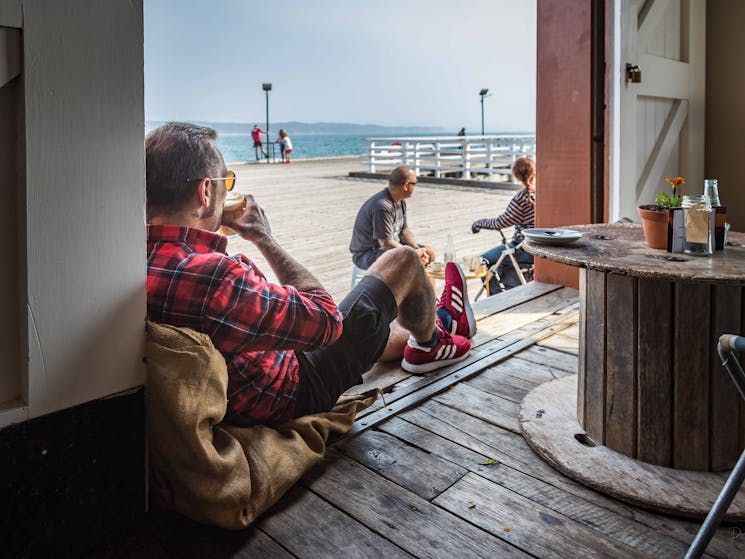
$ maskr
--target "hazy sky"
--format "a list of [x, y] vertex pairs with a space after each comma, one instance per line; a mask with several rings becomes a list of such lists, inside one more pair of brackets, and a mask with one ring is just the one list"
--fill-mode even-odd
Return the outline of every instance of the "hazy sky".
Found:
[[265, 121], [265, 97], [260, 84], [271, 81], [270, 114], [271, 121], [342, 122], [408, 126], [440, 126], [456, 130], [462, 125], [475, 134], [481, 130], [480, 88], [488, 88], [493, 95], [485, 99], [485, 127], [487, 131], [533, 131], [535, 127], [535, 0], [144, 0], [145, 32], [145, 107], [147, 120]]

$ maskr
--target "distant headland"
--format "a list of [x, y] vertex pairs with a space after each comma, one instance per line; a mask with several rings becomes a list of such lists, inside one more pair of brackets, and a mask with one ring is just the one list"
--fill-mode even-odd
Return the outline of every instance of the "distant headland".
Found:
[[[270, 131], [276, 131], [281, 128], [286, 129], [295, 135], [310, 134], [372, 135], [405, 135], [440, 134], [446, 131], [441, 127], [403, 126], [387, 126], [371, 124], [336, 123], [330, 122], [318, 122], [310, 123], [293, 121], [285, 122], [270, 122]], [[266, 124], [261, 120], [244, 123], [232, 122], [215, 122], [193, 121], [194, 123], [210, 127], [223, 134], [247, 134], [255, 123], [263, 128]], [[146, 131], [152, 130], [166, 121], [146, 121]]]

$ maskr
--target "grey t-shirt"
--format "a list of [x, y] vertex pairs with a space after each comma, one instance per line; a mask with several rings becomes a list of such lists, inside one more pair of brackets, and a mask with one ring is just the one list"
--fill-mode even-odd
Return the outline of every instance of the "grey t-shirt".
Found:
[[403, 200], [398, 203], [394, 202], [387, 188], [385, 188], [368, 199], [359, 210], [354, 225], [350, 247], [352, 253], [364, 252], [380, 248], [379, 240], [392, 239], [398, 241], [401, 231], [407, 227], [406, 212], [406, 204]]

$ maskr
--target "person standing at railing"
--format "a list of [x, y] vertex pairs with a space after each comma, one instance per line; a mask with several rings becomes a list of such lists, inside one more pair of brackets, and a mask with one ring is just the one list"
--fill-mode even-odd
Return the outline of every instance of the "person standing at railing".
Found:
[[[535, 189], [536, 183], [535, 164], [530, 157], [521, 157], [516, 160], [511, 172], [524, 187], [512, 198], [504, 212], [496, 218], [485, 218], [474, 221], [471, 227], [473, 234], [477, 233], [482, 229], [498, 230], [511, 226], [515, 226], [514, 235], [509, 244], [511, 248], [517, 247], [523, 240], [522, 230], [534, 227], [535, 221]], [[498, 269], [498, 273], [502, 284], [493, 276], [488, 287], [490, 296], [521, 284], [517, 273], [509, 259], [505, 259]], [[507, 248], [503, 243], [481, 255], [483, 259], [487, 260], [490, 267], [497, 263], [502, 252]], [[533, 255], [521, 248], [515, 250], [516, 260], [521, 267], [533, 265]]]
[[293, 148], [291, 140], [288, 133], [284, 130], [282, 128], [279, 132], [279, 141], [283, 162], [289, 164], [291, 161], [291, 155]]
[[350, 250], [354, 264], [358, 267], [365, 270], [387, 250], [403, 246], [412, 246], [425, 266], [436, 259], [432, 247], [418, 244], [412, 231], [408, 228], [405, 200], [413, 195], [417, 182], [416, 173], [409, 167], [399, 166], [392, 171], [387, 188], [375, 194], [365, 202], [357, 214], [350, 244]]
[[251, 131], [251, 135], [253, 142], [253, 146], [255, 151], [255, 155], [257, 162], [259, 159], [259, 150], [261, 151], [262, 157], [267, 157], [266, 151], [264, 149], [261, 134], [266, 132], [261, 129], [258, 125], [254, 125]]
[[278, 133], [278, 136], [276, 142], [279, 146], [281, 158], [283, 162], [285, 158], [285, 144], [282, 143], [282, 136], [285, 131], [281, 128]]

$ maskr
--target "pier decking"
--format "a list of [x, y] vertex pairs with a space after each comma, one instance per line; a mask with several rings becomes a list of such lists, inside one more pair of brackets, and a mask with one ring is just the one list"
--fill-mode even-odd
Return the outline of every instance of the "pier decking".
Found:
[[[375, 386], [384, 390], [385, 398], [359, 415], [351, 434], [328, 450], [327, 458], [250, 528], [237, 533], [201, 526], [175, 515], [152, 513], [141, 533], [92, 557], [196, 558], [205, 559], [250, 558], [402, 557], [417, 558], [504, 557], [573, 558], [682, 557], [700, 523], [653, 514], [596, 493], [560, 474], [535, 454], [521, 436], [518, 418], [520, 400], [535, 386], [576, 373], [578, 346], [578, 292], [558, 286], [533, 283], [475, 303], [478, 328], [470, 357], [456, 365], [422, 376], [410, 376], [396, 364], [378, 364], [366, 375], [364, 388]], [[350, 170], [348, 161], [338, 166], [334, 163], [238, 168], [238, 190], [254, 193], [268, 213], [278, 240], [339, 297], [349, 289], [348, 231], [359, 203], [381, 187], [381, 183], [343, 178], [340, 169]], [[412, 226], [421, 239], [441, 248], [449, 230], [454, 234], [459, 251], [470, 253], [488, 248], [496, 238], [470, 234], [467, 227], [475, 216], [496, 215], [512, 194], [453, 187], [420, 186], [411, 201]], [[708, 549], [711, 558], [745, 557], [745, 536], [740, 527], [721, 528]], [[230, 249], [241, 250], [241, 243], [231, 242]]]
[[[364, 169], [359, 159], [333, 159], [282, 164], [259, 164], [231, 166], [238, 176], [236, 191], [252, 194], [266, 212], [274, 234], [280, 244], [310, 270], [336, 299], [340, 300], [350, 289], [352, 263], [349, 245], [353, 224], [358, 210], [367, 198], [387, 185], [387, 181], [347, 177], [349, 172]], [[514, 194], [514, 190], [487, 189], [465, 186], [418, 184], [413, 196], [407, 201], [409, 225], [419, 242], [430, 245], [440, 257], [443, 253], [448, 233], [452, 233], [458, 255], [478, 254], [500, 243], [497, 232], [483, 231], [475, 235], [471, 233], [470, 225], [476, 218], [495, 216], [502, 212]], [[228, 253], [243, 252], [251, 257], [269, 279], [276, 280], [258, 251], [248, 242], [236, 237], [229, 242]], [[474, 296], [480, 284], [477, 279], [468, 286]]]

